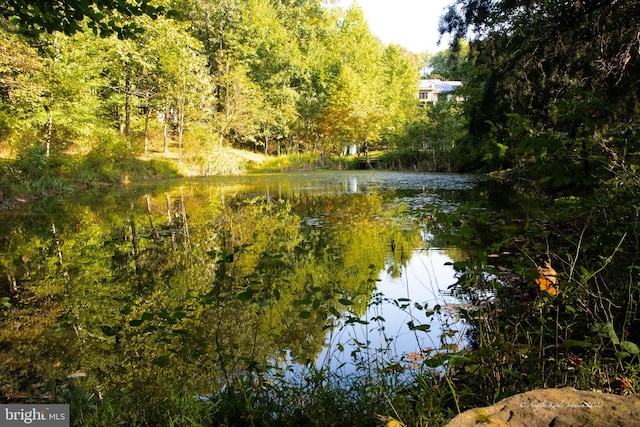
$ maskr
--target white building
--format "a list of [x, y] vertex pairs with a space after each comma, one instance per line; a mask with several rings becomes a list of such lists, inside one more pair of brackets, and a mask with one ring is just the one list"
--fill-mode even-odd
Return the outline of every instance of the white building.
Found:
[[434, 79], [425, 79], [421, 80], [418, 93], [418, 97], [421, 102], [436, 102], [440, 99], [451, 99], [453, 96], [453, 92], [463, 84], [459, 81], [445, 81]]

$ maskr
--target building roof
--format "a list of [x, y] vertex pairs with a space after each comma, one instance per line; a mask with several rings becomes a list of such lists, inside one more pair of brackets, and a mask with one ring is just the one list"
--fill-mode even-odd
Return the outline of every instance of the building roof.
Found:
[[438, 93], [442, 93], [451, 92], [458, 88], [458, 87], [462, 86], [462, 82], [458, 81], [444, 81], [436, 79], [424, 79], [420, 81], [419, 91], [433, 91]]

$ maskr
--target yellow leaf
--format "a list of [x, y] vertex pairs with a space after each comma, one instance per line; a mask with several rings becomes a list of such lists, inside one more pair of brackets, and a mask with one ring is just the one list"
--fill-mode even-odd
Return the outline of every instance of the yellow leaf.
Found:
[[545, 266], [543, 267], [538, 266], [537, 269], [539, 277], [535, 279], [535, 283], [538, 284], [540, 290], [545, 291], [551, 295], [556, 295], [560, 292], [557, 285], [557, 275], [556, 271], [552, 268], [549, 262], [545, 262]]

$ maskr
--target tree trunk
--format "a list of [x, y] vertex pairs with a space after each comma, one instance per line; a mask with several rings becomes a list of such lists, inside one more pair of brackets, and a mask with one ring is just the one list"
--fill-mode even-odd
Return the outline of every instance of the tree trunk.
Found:
[[145, 113], [144, 134], [144, 152], [146, 156], [148, 153], [148, 141], [149, 143], [148, 136], [148, 126], [150, 110], [148, 104], [145, 108]]
[[47, 129], [46, 144], [45, 148], [46, 150], [45, 155], [48, 159], [50, 156], [50, 149], [52, 137], [53, 115], [53, 114], [50, 110], [47, 125]]
[[179, 158], [182, 159], [183, 143], [184, 121], [184, 103], [185, 105], [184, 99], [181, 99], [179, 104], [178, 119], [178, 136], [179, 154]]
[[169, 113], [167, 108], [166, 107], [164, 111], [163, 130], [164, 151], [165, 153], [169, 153], [168, 132], [168, 125], [167, 127], [168, 119], [168, 115]]
[[131, 82], [130, 67], [128, 63], [125, 67], [125, 117], [124, 136], [130, 136], [131, 104]]

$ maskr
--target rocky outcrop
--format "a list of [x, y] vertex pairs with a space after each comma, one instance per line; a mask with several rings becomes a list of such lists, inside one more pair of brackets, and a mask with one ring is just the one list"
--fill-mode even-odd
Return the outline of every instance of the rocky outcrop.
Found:
[[493, 426], [524, 427], [571, 427], [594, 426], [603, 427], [640, 426], [640, 396], [623, 396], [598, 392], [576, 390], [572, 388], [562, 388], [558, 389], [539, 389], [516, 395], [505, 399], [489, 407], [472, 409], [460, 414], [450, 421], [447, 427]]

